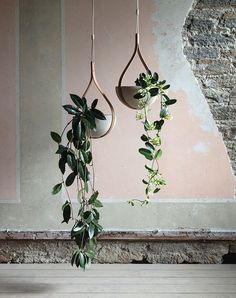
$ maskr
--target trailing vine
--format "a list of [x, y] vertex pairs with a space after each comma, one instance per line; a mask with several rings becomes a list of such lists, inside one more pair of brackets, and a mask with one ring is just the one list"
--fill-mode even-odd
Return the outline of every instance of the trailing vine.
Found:
[[[105, 120], [106, 118], [104, 114], [96, 108], [98, 100], [96, 99], [92, 102], [91, 107], [88, 107], [86, 98], [73, 94], [69, 94], [74, 105], [64, 105], [63, 107], [68, 114], [73, 117], [66, 125], [61, 134], [55, 132], [51, 132], [51, 138], [59, 145], [56, 153], [59, 157], [58, 167], [61, 173], [61, 181], [53, 187], [52, 194], [56, 195], [64, 188], [68, 198], [64, 203], [62, 207], [63, 221], [68, 224], [72, 220], [74, 224], [71, 230], [71, 238], [75, 241], [77, 246], [71, 258], [71, 264], [84, 269], [91, 264], [94, 257], [97, 240], [97, 235], [102, 231], [102, 227], [99, 223], [100, 214], [97, 209], [103, 206], [98, 197], [99, 193], [95, 190], [94, 179], [94, 173], [92, 151], [92, 147], [91, 130], [96, 131], [96, 119]], [[70, 196], [67, 188], [75, 183], [77, 190], [77, 197], [79, 205], [78, 212], [74, 213]], [[64, 139], [66, 139], [64, 145], [62, 144]]]
[[[169, 106], [176, 103], [176, 99], [170, 99], [167, 94], [167, 92], [170, 86], [165, 80], [160, 81], [157, 73], [154, 71], [153, 76], [150, 70], [147, 74], [141, 73], [135, 82], [139, 88], [138, 93], [133, 96], [139, 101], [139, 106], [141, 110], [136, 113], [136, 120], [141, 120], [144, 128], [144, 132], [141, 137], [141, 139], [144, 143], [146, 147], [139, 148], [139, 153], [145, 157], [151, 164], [145, 164], [145, 168], [147, 171], [147, 176], [142, 181], [145, 186], [145, 200], [133, 199], [128, 202], [133, 206], [135, 201], [141, 202], [141, 205], [145, 205], [149, 203], [150, 197], [152, 195], [159, 192], [166, 183], [160, 171], [158, 161], [162, 155], [160, 132], [166, 120], [170, 120], [173, 118], [169, 110]], [[159, 116], [161, 118], [152, 122], [149, 118], [151, 110], [149, 105], [150, 99], [156, 96], [160, 99], [160, 112]]]

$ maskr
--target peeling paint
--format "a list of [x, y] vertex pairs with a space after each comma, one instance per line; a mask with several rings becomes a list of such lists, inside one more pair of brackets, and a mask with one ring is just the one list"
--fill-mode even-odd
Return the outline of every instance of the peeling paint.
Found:
[[193, 150], [197, 153], [206, 154], [210, 151], [209, 144], [210, 143], [200, 142], [196, 144], [195, 144], [193, 148]]
[[185, 19], [192, 6], [193, 1], [185, 0], [174, 1], [170, 0], [163, 1], [155, 0], [156, 8], [156, 12], [153, 14], [152, 19], [154, 23], [153, 29], [153, 33], [156, 37], [156, 42], [154, 46], [154, 50], [158, 60], [160, 71], [165, 78], [167, 78], [175, 90], [184, 89], [187, 94], [187, 99], [190, 103], [192, 112], [201, 120], [201, 128], [203, 131], [210, 132], [217, 134], [218, 130], [212, 116], [208, 105], [203, 95], [195, 77], [190, 67], [190, 66], [183, 53], [182, 30]]

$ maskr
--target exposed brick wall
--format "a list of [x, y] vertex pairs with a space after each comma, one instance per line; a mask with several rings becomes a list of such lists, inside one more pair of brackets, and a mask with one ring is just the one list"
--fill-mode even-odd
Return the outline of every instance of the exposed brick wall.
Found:
[[223, 136], [235, 175], [236, 175], [236, 82], [236, 76], [235, 72], [236, 68], [236, 0], [195, 0], [193, 6], [186, 19], [183, 30], [184, 52], [196, 77], [210, 107], [211, 111], [219, 129]]

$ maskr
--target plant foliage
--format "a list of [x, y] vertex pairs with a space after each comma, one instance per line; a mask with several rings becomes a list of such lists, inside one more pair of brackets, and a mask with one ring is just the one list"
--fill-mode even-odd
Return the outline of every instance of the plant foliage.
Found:
[[[141, 73], [135, 82], [139, 88], [138, 93], [134, 95], [134, 98], [138, 99], [141, 110], [136, 115], [136, 120], [141, 120], [143, 125], [144, 131], [141, 137], [141, 139], [145, 145], [139, 149], [139, 153], [150, 163], [144, 165], [147, 172], [147, 177], [141, 181], [145, 186], [145, 199], [143, 200], [133, 199], [128, 202], [133, 206], [135, 201], [138, 201], [142, 204], [148, 204], [151, 195], [157, 193], [166, 183], [161, 174], [158, 161], [162, 155], [160, 132], [166, 120], [171, 120], [172, 116], [169, 110], [169, 106], [176, 103], [176, 99], [172, 99], [168, 97], [167, 92], [170, 86], [165, 80], [159, 80], [159, 76], [155, 71], [153, 74], [149, 71], [147, 74]], [[160, 101], [160, 111], [159, 118], [154, 121], [150, 121], [150, 115], [151, 109], [148, 104], [151, 97], [157, 96]]]
[[[99, 193], [95, 190], [94, 179], [94, 174], [92, 152], [91, 130], [96, 130], [96, 119], [105, 120], [106, 118], [104, 114], [96, 108], [98, 100], [94, 100], [90, 108], [88, 107], [86, 98], [73, 94], [69, 94], [74, 105], [64, 105], [63, 107], [68, 114], [73, 116], [67, 124], [60, 135], [55, 132], [51, 132], [51, 138], [59, 145], [56, 153], [59, 157], [58, 167], [61, 173], [61, 181], [53, 187], [52, 194], [55, 195], [59, 193], [63, 186], [66, 191], [68, 198], [62, 206], [63, 223], [68, 223], [73, 220], [73, 226], [71, 230], [71, 237], [76, 243], [77, 247], [72, 256], [71, 264], [84, 269], [91, 264], [95, 254], [96, 240], [98, 234], [102, 231], [102, 227], [99, 223], [100, 214], [98, 208], [102, 207], [102, 202], [98, 199]], [[74, 184], [77, 186], [77, 197], [79, 205], [78, 211], [74, 211], [67, 187]], [[63, 146], [62, 142], [65, 138], [65, 143]], [[92, 177], [90, 172], [93, 173]]]

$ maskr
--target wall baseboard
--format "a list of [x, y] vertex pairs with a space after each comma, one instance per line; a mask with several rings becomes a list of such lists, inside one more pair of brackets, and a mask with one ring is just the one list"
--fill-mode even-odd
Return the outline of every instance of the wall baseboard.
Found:
[[[203, 230], [166, 230], [144, 231], [123, 231], [119, 230], [115, 231], [105, 231], [101, 233], [98, 237], [98, 241], [236, 241], [236, 231], [224, 230]], [[70, 231], [15, 231], [11, 230], [11, 231], [6, 230], [4, 231], [0, 231], [0, 240], [70, 240]]]

